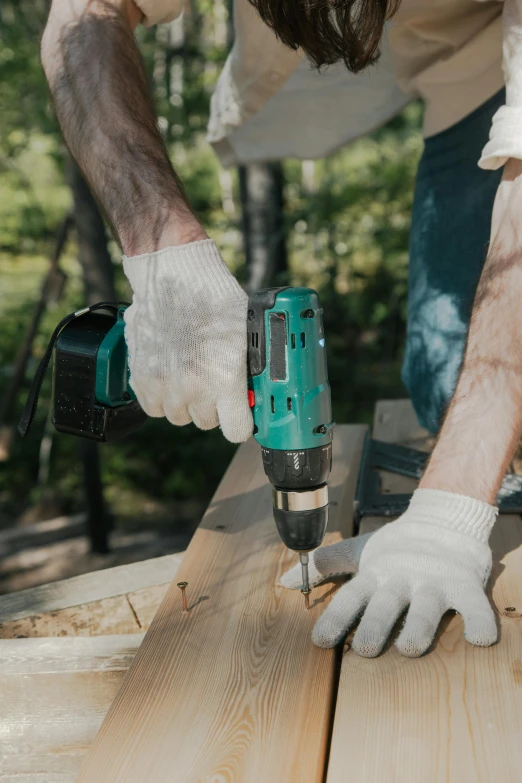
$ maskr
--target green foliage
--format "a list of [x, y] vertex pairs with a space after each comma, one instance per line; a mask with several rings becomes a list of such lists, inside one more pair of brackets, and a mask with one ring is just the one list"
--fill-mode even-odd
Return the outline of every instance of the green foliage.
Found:
[[0, 7], [0, 149], [0, 249], [7, 249], [13, 252], [37, 252], [43, 238], [51, 237], [70, 201], [68, 190], [65, 186], [60, 168], [60, 138], [49, 105], [47, 83], [40, 63], [39, 43], [47, 12], [47, 4], [41, 0], [12, 2], [7, 0]]
[[[45, 242], [53, 239], [58, 225], [69, 208], [71, 199], [69, 190], [63, 180], [63, 176], [54, 154], [59, 140], [55, 137], [48, 137], [35, 132], [27, 140], [4, 164], [0, 157], [0, 249], [7, 250], [13, 253], [38, 253]], [[16, 135], [16, 131], [12, 131], [10, 138]]]
[[47, 12], [47, 4], [37, 0], [30, 2], [23, 0], [12, 2], [5, 0], [0, 10], [0, 103], [2, 110], [0, 117], [0, 147], [2, 154], [8, 157], [16, 157], [19, 151], [26, 147], [34, 130], [51, 135], [57, 131], [48, 109], [47, 88], [39, 57], [39, 42]]

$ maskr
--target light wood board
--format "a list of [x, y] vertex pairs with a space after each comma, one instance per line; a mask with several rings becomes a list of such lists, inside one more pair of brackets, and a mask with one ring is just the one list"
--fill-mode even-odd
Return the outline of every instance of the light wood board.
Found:
[[166, 583], [146, 588], [122, 595], [101, 599], [78, 606], [47, 612], [0, 624], [0, 639], [78, 636], [94, 636], [104, 634], [131, 634], [147, 630], [170, 584]]
[[86, 638], [26, 639], [0, 641], [0, 782], [7, 783], [72, 783], [77, 777], [83, 760], [104, 717], [143, 638], [143, 634]]
[[[270, 489], [262, 468], [259, 446], [251, 440], [238, 451], [186, 553], [175, 580], [188, 580], [189, 614], [181, 615], [179, 589], [173, 584], [163, 602], [98, 735], [79, 781], [86, 783], [194, 783], [204, 781], [248, 783], [320, 783], [323, 779], [335, 678], [335, 651], [315, 648], [310, 641], [311, 628], [333, 592], [331, 585], [314, 590], [312, 610], [306, 613], [300, 593], [278, 587], [279, 577], [297, 558], [283, 547], [273, 523]], [[365, 427], [337, 427], [334, 440], [334, 466], [330, 481], [331, 513], [329, 543], [350, 534], [352, 500]]]
[[23, 590], [0, 597], [0, 624], [70, 608], [121, 595], [169, 582], [173, 579], [184, 553], [182, 552], [80, 575], [68, 579]]
[[382, 400], [377, 402], [375, 408], [372, 434], [375, 439], [389, 443], [403, 444], [415, 448], [426, 449], [426, 443], [430, 440], [428, 431], [420, 425], [410, 399], [401, 399], [399, 400]]
[[[362, 659], [346, 648], [343, 656], [330, 755], [327, 783], [345, 783], [349, 779], [362, 783], [518, 783], [522, 778], [522, 523], [519, 516], [500, 516], [491, 538], [495, 566], [489, 586], [500, 623], [500, 643], [490, 648], [476, 648], [464, 641], [460, 617], [446, 617], [433, 649], [421, 659], [403, 658], [392, 646], [378, 659]], [[401, 441], [410, 443], [418, 428], [410, 406], [409, 420], [414, 424], [411, 431], [400, 430]], [[411, 480], [395, 477], [393, 491], [411, 491]], [[386, 420], [379, 429], [377, 416], [374, 437], [387, 441]], [[393, 403], [387, 404], [388, 420], [396, 431], [398, 425], [393, 413]], [[403, 401], [396, 417], [403, 422], [407, 418]], [[514, 607], [516, 612], [506, 612], [506, 607]]]

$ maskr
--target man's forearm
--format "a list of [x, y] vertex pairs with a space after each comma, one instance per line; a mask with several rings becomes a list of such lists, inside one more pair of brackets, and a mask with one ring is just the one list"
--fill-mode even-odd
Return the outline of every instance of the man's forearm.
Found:
[[158, 129], [154, 110], [147, 87], [145, 73], [133, 35], [133, 29], [139, 21], [139, 13], [131, 0], [54, 0], [42, 42], [42, 60], [49, 83], [57, 116], [67, 144], [94, 192], [126, 254], [135, 255], [205, 238], [205, 233], [190, 209], [182, 187], [173, 169]]
[[420, 486], [424, 488], [441, 489], [471, 496], [490, 503], [494, 502], [504, 476], [522, 435], [522, 226], [520, 222], [522, 211], [522, 162], [511, 159], [505, 167], [503, 180], [496, 195], [489, 253], [477, 290], [464, 362], [459, 382], [431, 459]]

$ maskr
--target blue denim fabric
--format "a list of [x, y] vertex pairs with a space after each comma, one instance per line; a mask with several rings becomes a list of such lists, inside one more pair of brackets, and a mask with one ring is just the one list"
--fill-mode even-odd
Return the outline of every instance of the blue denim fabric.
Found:
[[476, 165], [488, 137], [493, 115], [506, 100], [503, 89], [462, 121], [441, 133], [427, 139], [418, 170], [414, 198], [410, 246], [407, 338], [402, 377], [411, 397], [420, 422], [432, 432], [436, 432], [455, 388], [462, 360], [475, 291], [486, 256], [494, 197], [501, 178], [501, 171], [484, 171]]

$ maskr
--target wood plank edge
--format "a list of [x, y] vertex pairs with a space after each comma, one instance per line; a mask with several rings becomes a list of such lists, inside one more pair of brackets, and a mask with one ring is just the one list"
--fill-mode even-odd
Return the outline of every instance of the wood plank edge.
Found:
[[160, 584], [172, 582], [185, 553], [181, 552], [129, 564], [91, 572], [55, 582], [0, 596], [0, 623], [18, 620], [35, 615], [83, 605], [94, 601], [123, 595]]

